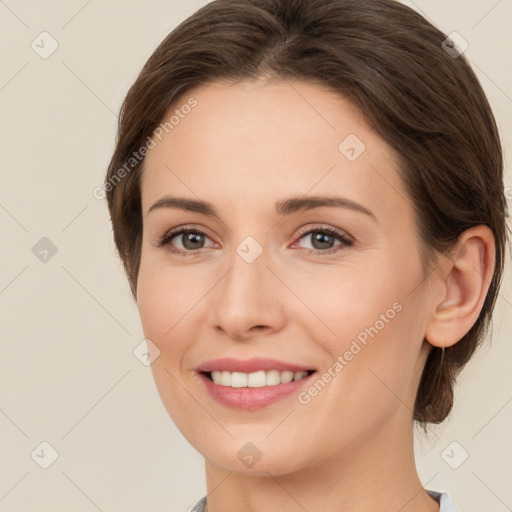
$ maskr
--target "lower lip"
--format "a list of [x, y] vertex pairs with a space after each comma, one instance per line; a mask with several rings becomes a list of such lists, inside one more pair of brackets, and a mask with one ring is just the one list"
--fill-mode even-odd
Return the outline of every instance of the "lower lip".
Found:
[[227, 406], [240, 409], [252, 410], [259, 409], [274, 403], [294, 393], [297, 393], [315, 374], [316, 372], [299, 380], [270, 386], [252, 388], [252, 387], [235, 388], [216, 384], [208, 378], [205, 374], [201, 373], [199, 375], [211, 397], [220, 403]]

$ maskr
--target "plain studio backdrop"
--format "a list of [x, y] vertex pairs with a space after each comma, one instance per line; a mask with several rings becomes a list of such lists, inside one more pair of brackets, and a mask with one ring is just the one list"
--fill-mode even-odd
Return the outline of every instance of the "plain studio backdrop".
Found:
[[[1, 228], [0, 289], [1, 356], [0, 361], [0, 510], [53, 512], [184, 511], [193, 505], [206, 491], [203, 461], [172, 423], [159, 398], [150, 370], [133, 354], [144, 338], [137, 312], [114, 248], [105, 200], [96, 200], [92, 190], [101, 185], [114, 145], [117, 117], [123, 97], [154, 48], [177, 25], [205, 3], [201, 0], [139, 0], [128, 2], [109, 0], [38, 1], [2, 0], [0, 6], [2, 65], [0, 70], [1, 152], [0, 224]], [[512, 296], [508, 270], [496, 308], [492, 334], [460, 376], [453, 413], [443, 425], [431, 429], [428, 439], [418, 434], [415, 445], [420, 477], [425, 488], [448, 491], [455, 504], [464, 512], [503, 512], [512, 510], [512, 373], [509, 366], [512, 359]], [[511, 0], [417, 0], [408, 2], [446, 33], [458, 32], [469, 44], [466, 53], [487, 94], [499, 125], [506, 157], [508, 197], [512, 198], [510, 169], [512, 146]]]

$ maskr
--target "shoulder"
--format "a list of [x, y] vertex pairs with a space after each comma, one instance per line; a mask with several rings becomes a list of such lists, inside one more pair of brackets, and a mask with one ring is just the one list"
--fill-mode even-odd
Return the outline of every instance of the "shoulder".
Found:
[[[437, 492], [439, 491], [426, 490], [429, 495], [440, 503], [440, 512], [458, 512], [458, 511], [446, 492]], [[207, 497], [203, 496], [189, 512], [204, 512], [205, 504], [206, 506]]]
[[189, 509], [189, 512], [204, 512], [205, 507], [206, 505], [207, 497], [205, 496], [199, 500], [193, 508]]
[[446, 492], [441, 492], [429, 490], [426, 489], [426, 492], [440, 504], [440, 508], [439, 512], [459, 512], [451, 500]]

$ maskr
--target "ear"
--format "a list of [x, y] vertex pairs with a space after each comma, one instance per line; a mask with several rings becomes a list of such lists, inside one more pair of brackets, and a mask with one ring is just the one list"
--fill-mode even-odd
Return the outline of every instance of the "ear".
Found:
[[425, 338], [432, 345], [439, 347], [451, 346], [460, 340], [472, 327], [478, 318], [484, 302], [495, 269], [495, 241], [492, 231], [487, 226], [481, 225], [465, 230], [459, 237], [457, 244], [448, 256], [443, 257], [447, 259], [441, 266], [440, 275], [435, 278], [440, 280], [442, 288], [441, 299], [437, 297], [432, 304], [432, 312], [427, 324]]

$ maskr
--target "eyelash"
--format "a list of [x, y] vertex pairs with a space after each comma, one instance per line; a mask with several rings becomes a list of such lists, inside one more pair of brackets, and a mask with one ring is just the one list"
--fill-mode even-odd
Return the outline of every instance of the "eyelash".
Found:
[[[310, 249], [308, 255], [318, 255], [322, 256], [339, 252], [353, 245], [353, 241], [341, 232], [329, 227], [323, 227], [319, 228], [314, 228], [298, 234], [298, 240], [313, 233], [319, 233], [326, 234], [333, 237], [342, 243], [329, 249], [323, 250]], [[186, 233], [191, 233], [208, 236], [206, 233], [197, 229], [185, 226], [178, 229], [167, 233], [158, 241], [157, 246], [161, 248], [161, 247], [173, 254], [179, 254], [183, 256], [194, 256], [200, 254], [200, 250], [194, 251], [186, 251], [173, 249], [170, 242], [173, 238]]]

